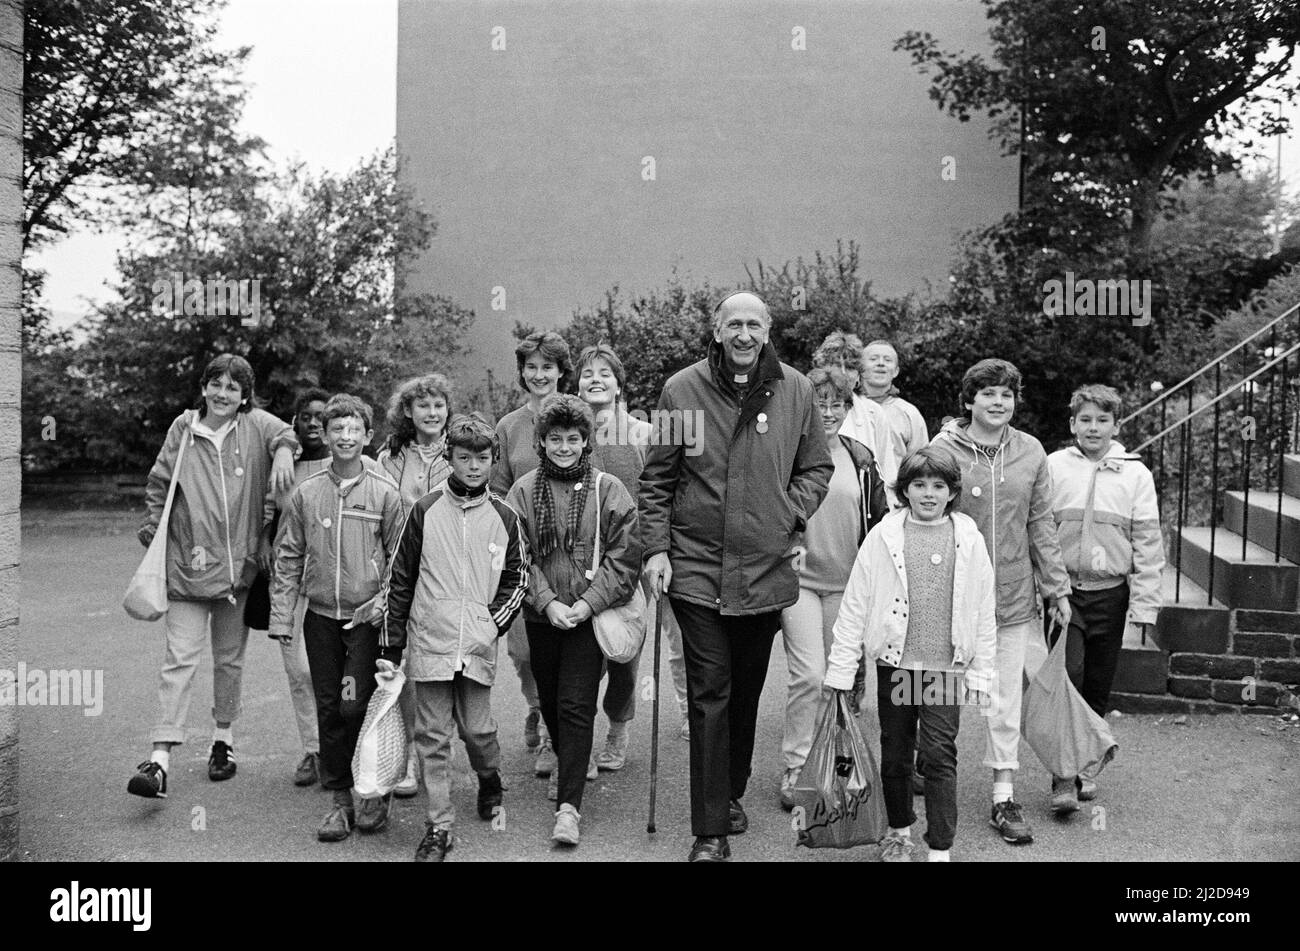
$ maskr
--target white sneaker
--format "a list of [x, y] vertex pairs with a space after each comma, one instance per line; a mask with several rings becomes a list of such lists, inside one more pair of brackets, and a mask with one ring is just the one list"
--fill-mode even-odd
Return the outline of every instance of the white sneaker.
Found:
[[555, 815], [556, 819], [551, 839], [557, 844], [571, 846], [578, 846], [580, 838], [579, 825], [580, 815], [571, 804], [566, 803], [561, 805]]
[[406, 772], [403, 778], [393, 789], [393, 794], [400, 798], [408, 798], [416, 796], [419, 790], [419, 763], [418, 754], [412, 743], [408, 753]]

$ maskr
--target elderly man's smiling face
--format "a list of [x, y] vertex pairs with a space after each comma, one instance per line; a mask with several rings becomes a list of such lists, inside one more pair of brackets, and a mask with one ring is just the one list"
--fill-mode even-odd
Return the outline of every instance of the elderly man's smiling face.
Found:
[[762, 347], [767, 341], [770, 328], [770, 317], [764, 304], [755, 294], [739, 293], [727, 298], [719, 308], [715, 330], [715, 340], [722, 346], [724, 354], [732, 370], [743, 375], [757, 364]]

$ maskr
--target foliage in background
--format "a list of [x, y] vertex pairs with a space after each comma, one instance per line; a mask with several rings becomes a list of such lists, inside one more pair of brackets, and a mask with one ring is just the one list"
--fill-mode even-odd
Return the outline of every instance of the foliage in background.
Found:
[[1153, 226], [1168, 205], [1169, 192], [1193, 177], [1210, 178], [1239, 166], [1261, 140], [1288, 130], [1276, 103], [1294, 101], [1296, 86], [1287, 80], [1300, 39], [1300, 6], [1289, 0], [1185, 0], [1169, 4], [1134, 3], [1126, 0], [982, 0], [991, 24], [992, 56], [944, 50], [932, 34], [910, 30], [894, 46], [908, 53], [922, 72], [933, 73], [930, 95], [942, 109], [964, 121], [981, 112], [994, 121], [991, 132], [1009, 154], [1022, 154], [1026, 163], [1027, 204], [1061, 208], [1071, 218], [1080, 204], [1113, 221], [1126, 235], [1129, 252], [1139, 261], [1149, 253]]
[[24, 249], [61, 236], [73, 220], [83, 225], [103, 196], [102, 187], [146, 172], [137, 166], [140, 155], [159, 139], [159, 129], [172, 129], [186, 107], [226, 123], [224, 132], [233, 135], [229, 114], [203, 105], [211, 96], [219, 100], [231, 77], [238, 73], [250, 49], [220, 50], [214, 48], [220, 0], [135, 0], [127, 5], [107, 0], [26, 0], [24, 7], [24, 211], [22, 224]]
[[[197, 204], [212, 203], [224, 210], [198, 226], [175, 230], [175, 220], [163, 214], [147, 223], [155, 230], [146, 248], [120, 257], [117, 298], [99, 308], [80, 347], [57, 347], [27, 362], [25, 405], [59, 419], [59, 439], [42, 441], [39, 427], [27, 429], [24, 450], [30, 467], [92, 468], [113, 471], [147, 468], [168, 425], [178, 412], [196, 401], [199, 375], [209, 358], [226, 350], [246, 355], [256, 371], [259, 399], [284, 414], [297, 390], [308, 385], [353, 392], [371, 402], [379, 419], [391, 388], [400, 378], [439, 367], [459, 350], [473, 314], [442, 297], [392, 293], [398, 254], [414, 253], [428, 244], [434, 226], [398, 185], [392, 149], [343, 176], [311, 176], [299, 168], [263, 174], [254, 195], [224, 204], [205, 193]], [[259, 325], [245, 327], [239, 316], [174, 313], [159, 307], [157, 282], [182, 283], [192, 277], [258, 280]], [[169, 205], [177, 210], [187, 203], [174, 195]]]

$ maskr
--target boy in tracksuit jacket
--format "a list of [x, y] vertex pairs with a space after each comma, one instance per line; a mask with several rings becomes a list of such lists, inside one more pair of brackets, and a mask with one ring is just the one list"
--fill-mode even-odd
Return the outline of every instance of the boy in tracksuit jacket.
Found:
[[[1121, 406], [1119, 394], [1109, 386], [1093, 384], [1078, 388], [1070, 398], [1071, 429], [1077, 443], [1047, 457], [1053, 487], [1052, 508], [1071, 585], [1071, 617], [1067, 632], [1066, 665], [1072, 683], [1097, 714], [1104, 717], [1127, 623], [1144, 626], [1154, 624], [1162, 603], [1161, 579], [1165, 561], [1154, 480], [1148, 468], [1115, 439]], [[1095, 795], [1095, 783], [1073, 777], [1053, 777], [1053, 808], [1062, 813], [1077, 810], [1079, 798], [1090, 799]]]
[[930, 446], [956, 463], [961, 470], [962, 492], [956, 508], [974, 519], [985, 541], [996, 576], [997, 651], [993, 703], [985, 713], [987, 738], [984, 765], [993, 770], [991, 826], [1010, 844], [1032, 843], [1032, 831], [1014, 797], [1013, 777], [1019, 763], [1022, 686], [1026, 648], [1031, 637], [1042, 637], [1035, 587], [1063, 628], [1068, 626], [1070, 583], [1062, 558], [1051, 506], [1051, 485], [1045, 450], [1036, 438], [1010, 425], [1021, 396], [1021, 376], [1015, 365], [1000, 359], [984, 359], [967, 370], [961, 382], [961, 402], [969, 416], [946, 424]]
[[351, 762], [369, 700], [375, 688], [375, 674], [382, 647], [375, 602], [402, 524], [399, 488], [387, 474], [362, 462], [362, 451], [372, 436], [370, 407], [357, 397], [338, 393], [327, 402], [324, 414], [325, 440], [331, 450], [332, 464], [297, 483], [282, 516], [282, 533], [275, 566], [269, 634], [285, 643], [292, 641], [295, 606], [300, 595], [308, 600], [302, 627], [316, 702], [320, 748], [319, 774], [322, 787], [333, 791], [333, 807], [316, 833], [321, 842], [347, 839], [354, 823], [364, 831], [379, 831], [387, 822], [389, 797], [363, 799], [359, 817], [353, 812]]
[[428, 800], [426, 832], [415, 853], [416, 862], [442, 862], [455, 843], [451, 832], [456, 815], [449, 795], [452, 727], [458, 729], [479, 782], [477, 809], [480, 819], [492, 820], [501, 807], [500, 750], [490, 704], [490, 691], [495, 678], [499, 638], [507, 632], [523, 604], [531, 567], [526, 539], [518, 514], [488, 487], [493, 465], [500, 458], [501, 445], [492, 427], [475, 416], [457, 416], [449, 423], [444, 451], [452, 471], [444, 483], [419, 499], [408, 511], [394, 559], [388, 589], [384, 642], [390, 650], [406, 653], [407, 675], [415, 687], [414, 737]]

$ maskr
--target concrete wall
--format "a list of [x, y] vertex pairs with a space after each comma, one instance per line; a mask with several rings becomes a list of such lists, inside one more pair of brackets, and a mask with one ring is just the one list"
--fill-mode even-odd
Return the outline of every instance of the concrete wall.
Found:
[[[0, 670], [16, 668], [18, 637], [18, 590], [20, 467], [19, 463], [21, 354], [20, 332], [21, 220], [23, 25], [21, 0], [0, 0]], [[0, 861], [16, 860], [19, 854], [18, 769], [18, 707], [0, 705]]]
[[[883, 293], [902, 293], [932, 282], [944, 289], [957, 233], [995, 220], [1016, 205], [1017, 165], [989, 142], [984, 122], [949, 119], [928, 97], [928, 82], [892, 44], [908, 29], [931, 30], [948, 48], [988, 49], [987, 21], [980, 3], [956, 0], [400, 0], [397, 71], [397, 137], [405, 179], [438, 222], [438, 235], [409, 278], [411, 288], [445, 293], [478, 314], [464, 383], [479, 384], [488, 365], [500, 380], [513, 378], [511, 330], [517, 318], [544, 328], [566, 322], [574, 309], [595, 307], [612, 284], [632, 292], [664, 287], [673, 269], [724, 286], [745, 281], [744, 264], [783, 262], [855, 238], [863, 247], [862, 275]], [[489, 306], [496, 286], [507, 289], [504, 312]], [[956, 160], [956, 180], [940, 177], [945, 155]], [[641, 177], [644, 156], [656, 159], [656, 180]], [[803, 27], [807, 49], [792, 50], [793, 28]], [[492, 50], [495, 29], [503, 31], [505, 50]]]

